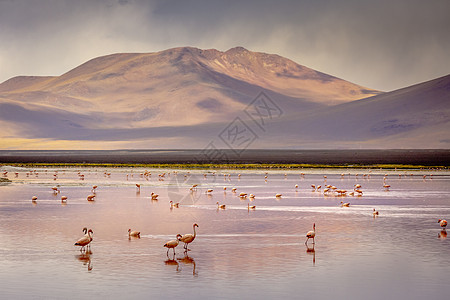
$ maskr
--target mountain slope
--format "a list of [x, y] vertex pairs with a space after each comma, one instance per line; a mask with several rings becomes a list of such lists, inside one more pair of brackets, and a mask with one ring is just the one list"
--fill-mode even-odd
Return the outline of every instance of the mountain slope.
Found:
[[356, 148], [450, 148], [450, 74], [430, 81], [369, 98], [338, 105], [327, 109], [314, 112], [300, 118], [285, 119], [272, 126], [274, 132], [283, 128], [296, 128], [291, 137], [302, 140], [306, 143], [310, 143], [310, 147], [317, 144], [323, 147], [342, 147], [347, 148], [351, 145]]
[[[279, 95], [286, 107], [304, 110], [361, 98], [379, 93], [307, 68], [279, 56], [248, 51], [242, 48], [234, 48], [224, 52], [184, 47], [171, 49], [156, 53], [134, 54], [115, 54], [93, 59], [60, 76], [51, 78], [19, 77], [11, 79], [0, 85], [0, 97], [25, 107], [29, 102], [47, 108], [60, 109], [75, 113], [100, 116], [102, 119], [111, 121], [109, 116], [113, 115], [114, 123], [94, 122], [85, 125], [97, 128], [125, 127], [132, 128], [155, 126], [190, 125], [221, 120], [228, 120], [242, 110], [261, 91]], [[190, 115], [185, 113], [188, 107]]]
[[[0, 125], [4, 129], [0, 135], [3, 149], [103, 149], [126, 148], [202, 148], [212, 142], [218, 147], [231, 147], [224, 142], [222, 133], [237, 116], [241, 119], [256, 138], [248, 147], [257, 148], [450, 148], [449, 126], [450, 114], [449, 102], [450, 76], [387, 93], [380, 93], [310, 69], [277, 55], [254, 52], [238, 47], [224, 52], [184, 47], [153, 53], [114, 54], [93, 59], [60, 76], [48, 77], [16, 77], [0, 84]], [[260, 127], [243, 112], [262, 91], [279, 107], [281, 115], [269, 120], [264, 128]]]

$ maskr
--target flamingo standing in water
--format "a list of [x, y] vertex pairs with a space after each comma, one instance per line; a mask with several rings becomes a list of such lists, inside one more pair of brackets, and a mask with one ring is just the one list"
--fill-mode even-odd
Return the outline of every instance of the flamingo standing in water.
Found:
[[373, 208], [373, 216], [375, 217], [379, 215], [379, 212], [375, 210], [377, 209]]
[[252, 209], [253, 210], [257, 209], [256, 208], [256, 206], [250, 206], [248, 202], [248, 210]]
[[188, 244], [192, 242], [193, 242], [196, 237], [196, 232], [195, 228], [200, 226], [196, 223], [195, 224], [194, 222], [193, 227], [194, 234], [186, 234], [182, 236], [180, 234], [181, 238], [179, 240], [184, 243], [184, 248], [187, 252], [188, 250]]
[[164, 244], [165, 245], [163, 246], [168, 248], [167, 252], [167, 256], [170, 249], [172, 248], [173, 250], [174, 256], [175, 254], [175, 249], [178, 245], [181, 238], [182, 237], [181, 234], [177, 234], [176, 239], [174, 240], [172, 240]]
[[131, 231], [131, 229], [128, 229], [129, 238], [130, 237], [136, 237], [140, 238], [140, 232], [138, 231]]
[[77, 246], [81, 246], [80, 251], [83, 251], [85, 247], [89, 245], [93, 239], [91, 235], [91, 233], [93, 234], [92, 228], [87, 231], [87, 235], [86, 232], [87, 228], [86, 227], [82, 229], [85, 233], [85, 236], [84, 236], [77, 241], [74, 245]]
[[445, 230], [446, 227], [448, 223], [446, 220], [443, 220], [439, 219], [438, 222], [443, 229]]
[[313, 240], [313, 244], [315, 244], [315, 222], [313, 225], [313, 229], [312, 231], [308, 231], [306, 235], [307, 239], [305, 242], [306, 245], [308, 241], [311, 237]]
[[61, 202], [64, 203], [68, 202], [67, 201], [67, 197], [66, 196], [62, 196], [61, 198]]
[[175, 203], [172, 201], [170, 201], [170, 207], [171, 209], [175, 207], [175, 208], [179, 208], [179, 204], [181, 204], [179, 202]]
[[32, 198], [32, 202], [36, 202], [37, 198], [37, 196], [33, 196]]
[[225, 209], [226, 207], [226, 205], [220, 205], [219, 202], [216, 202], [217, 206], [218, 204], [218, 209]]

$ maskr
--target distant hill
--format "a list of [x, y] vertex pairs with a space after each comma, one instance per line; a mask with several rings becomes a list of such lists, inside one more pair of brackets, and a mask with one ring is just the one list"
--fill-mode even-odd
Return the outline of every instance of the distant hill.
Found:
[[[436, 79], [426, 82], [365, 99], [349, 102], [313, 112], [299, 118], [283, 119], [269, 127], [274, 133], [284, 129], [286, 140], [302, 140], [302, 145], [307, 148], [339, 148], [396, 149], [408, 148], [415, 149], [450, 149], [450, 75]], [[296, 128], [288, 133], [285, 128]], [[294, 146], [299, 144], [293, 142]]]
[[[389, 93], [372, 90], [308, 68], [277, 55], [249, 51], [239, 46], [225, 52], [184, 47], [153, 53], [126, 53], [109, 55], [93, 59], [60, 76], [47, 77], [27, 76], [14, 77], [0, 84], [0, 124], [4, 130], [0, 133], [1, 149], [82, 149], [151, 148], [202, 148], [212, 141], [219, 147], [231, 147], [224, 140], [223, 131], [238, 116], [254, 136], [252, 142], [241, 146], [261, 148], [351, 148], [355, 147], [372, 148], [411, 147], [416, 148], [449, 147], [450, 139], [447, 133], [449, 116], [449, 76]], [[260, 109], [252, 101], [260, 95], [268, 98], [278, 109], [276, 117], [266, 118], [264, 128], [248, 113], [250, 109]]]

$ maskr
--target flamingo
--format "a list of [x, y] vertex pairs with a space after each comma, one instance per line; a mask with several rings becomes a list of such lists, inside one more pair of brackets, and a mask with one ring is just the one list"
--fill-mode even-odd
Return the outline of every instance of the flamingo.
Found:
[[255, 195], [254, 194], [250, 194], [249, 197], [249, 198], [254, 199], [255, 197]]
[[87, 197], [87, 201], [94, 201], [95, 199], [95, 195], [88, 195]]
[[274, 196], [277, 198], [281, 198], [282, 196], [282, 194], [279, 194], [279, 193]]
[[256, 206], [250, 206], [248, 202], [248, 210], [252, 209], [253, 210], [257, 209], [256, 208]]
[[445, 230], [446, 227], [448, 223], [446, 220], [443, 220], [439, 219], [438, 222], [443, 229]]
[[216, 203], [218, 206], [218, 208], [223, 209], [227, 208], [226, 207], [226, 205], [220, 205], [219, 202], [216, 202]]
[[33, 196], [32, 198], [32, 202], [36, 202], [37, 198], [37, 196]]
[[374, 217], [379, 215], [379, 212], [375, 210], [377, 209], [373, 208], [373, 215]]
[[315, 244], [315, 222], [313, 225], [313, 229], [312, 231], [308, 231], [306, 235], [307, 239], [305, 242], [305, 244], [306, 246], [308, 241], [311, 237], [313, 240], [313, 244]]
[[[91, 233], [93, 234], [92, 228], [87, 231], [87, 234], [78, 240], [74, 245], [77, 246], [81, 246], [80, 251], [81, 252], [84, 248], [90, 244], [93, 239], [91, 235]], [[83, 231], [86, 233], [87, 228], [83, 228]]]
[[182, 237], [181, 234], [177, 234], [176, 239], [174, 240], [168, 241], [170, 242], [165, 243], [163, 247], [167, 247], [168, 248], [167, 253], [167, 257], [168, 255], [168, 253], [171, 247], [173, 250], [174, 256], [175, 254], [175, 249], [178, 245], [181, 238]]
[[170, 207], [171, 209], [175, 207], [176, 208], [178, 208], [180, 203], [176, 202], [178, 203], [174, 203], [173, 201], [170, 201]]
[[151, 195], [151, 199], [154, 200], [159, 200], [157, 199], [159, 195], [152, 192]]
[[129, 238], [130, 237], [136, 237], [140, 238], [140, 232], [138, 231], [131, 231], [131, 229], [128, 229]]
[[140, 191], [140, 189], [141, 185], [137, 183], [136, 182], [136, 187], [138, 191], [139, 193]]
[[193, 227], [194, 234], [184, 234], [182, 237], [180, 234], [180, 238], [179, 240], [184, 243], [184, 248], [187, 252], [188, 248], [187, 248], [189, 243], [193, 242], [196, 237], [196, 232], [195, 228], [200, 226], [196, 223], [195, 224], [194, 222]]
[[344, 203], [343, 201], [339, 202], [341, 203], [341, 207], [349, 207], [350, 205], [350, 203]]
[[67, 197], [66, 196], [62, 196], [61, 198], [61, 202], [66, 203], [67, 201]]
[[299, 187], [297, 183], [295, 186], [295, 188], [298, 188]]
[[96, 190], [98, 186], [97, 185], [93, 185], [92, 190], [91, 189], [92, 193], [94, 193], [95, 195], [96, 191]]
[[207, 192], [205, 193], [212, 193], [213, 191], [213, 189], [207, 189]]

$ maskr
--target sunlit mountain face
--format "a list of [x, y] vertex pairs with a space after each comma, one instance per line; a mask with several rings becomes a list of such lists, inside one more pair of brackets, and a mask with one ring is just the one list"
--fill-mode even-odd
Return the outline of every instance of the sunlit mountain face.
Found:
[[[11, 78], [0, 85], [0, 124], [3, 129], [0, 134], [2, 149], [116, 149], [120, 148], [175, 149], [201, 149], [212, 143], [219, 148], [323, 148], [327, 149], [372, 148], [450, 148], [449, 127], [450, 106], [449, 97], [450, 75], [396, 91], [385, 93], [357, 85], [311, 69], [277, 55], [250, 51], [238, 46], [225, 52], [184, 47], [153, 53], [122, 53], [95, 58], [60, 76], [50, 77], [23, 76]], [[230, 135], [233, 131], [237, 133], [245, 131], [247, 136]]]

